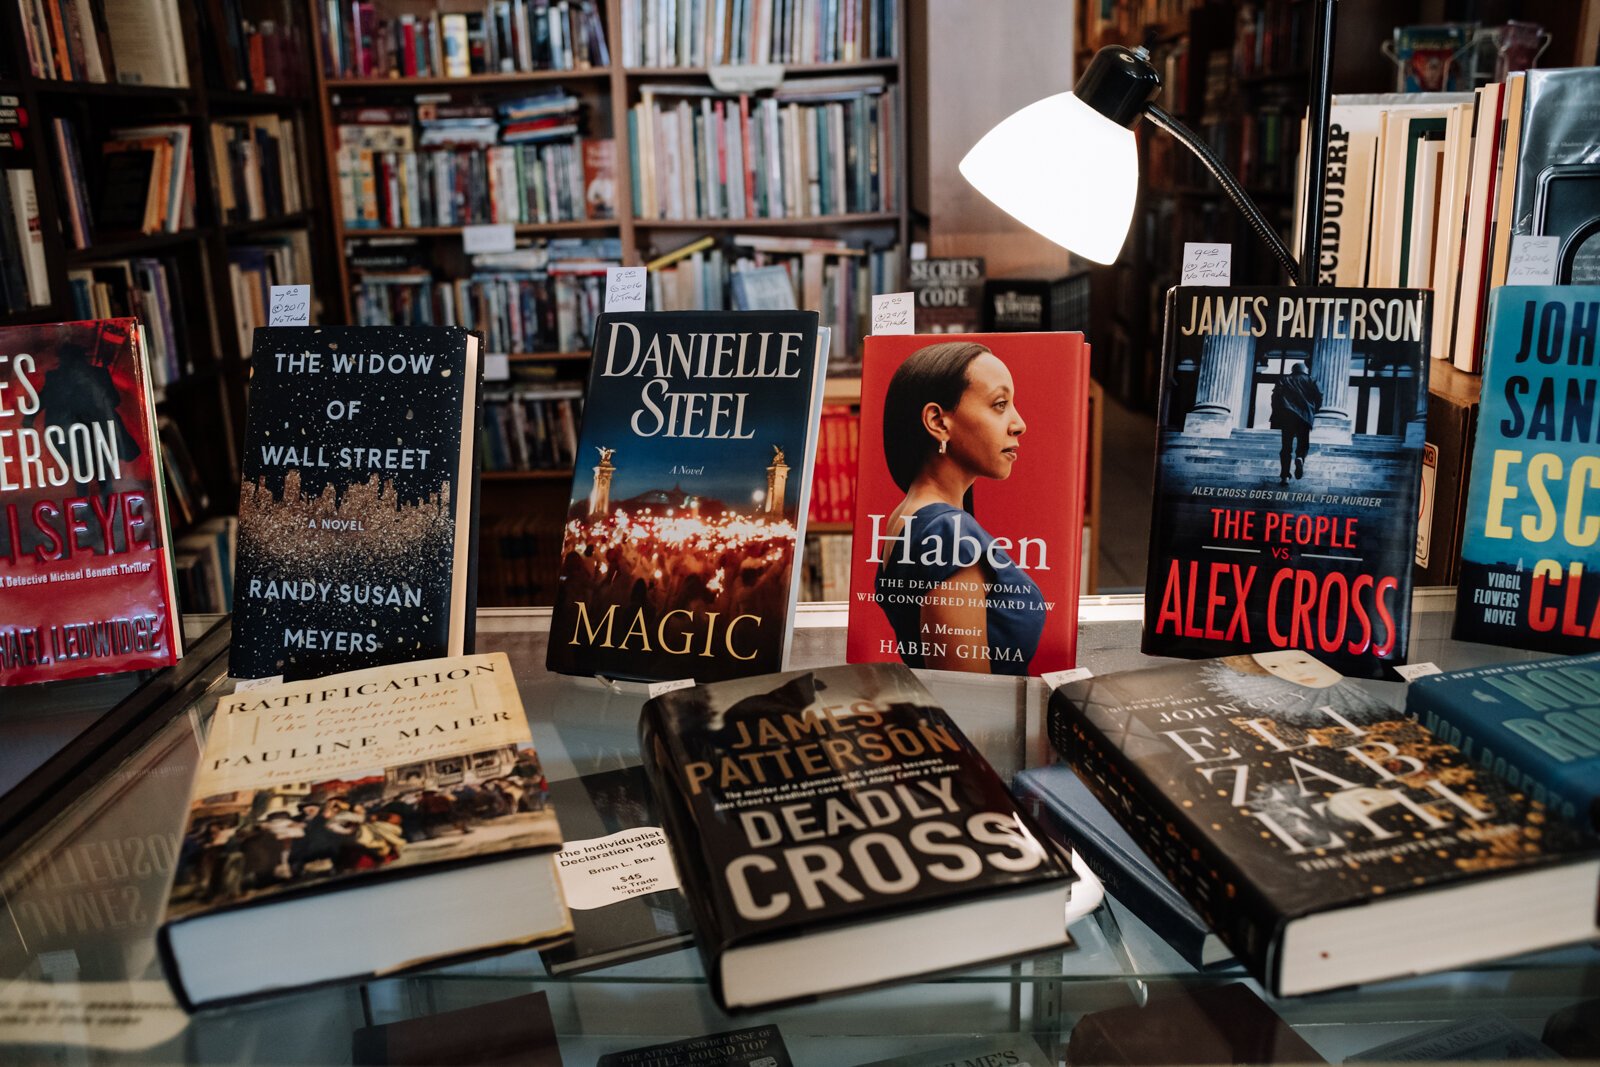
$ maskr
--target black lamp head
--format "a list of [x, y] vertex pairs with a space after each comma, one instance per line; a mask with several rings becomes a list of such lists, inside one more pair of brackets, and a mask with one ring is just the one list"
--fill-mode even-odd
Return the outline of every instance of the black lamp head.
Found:
[[1161, 77], [1143, 48], [1131, 49], [1118, 45], [1111, 45], [1099, 49], [1074, 87], [1074, 95], [1094, 110], [1122, 126], [1132, 128], [1161, 89]]

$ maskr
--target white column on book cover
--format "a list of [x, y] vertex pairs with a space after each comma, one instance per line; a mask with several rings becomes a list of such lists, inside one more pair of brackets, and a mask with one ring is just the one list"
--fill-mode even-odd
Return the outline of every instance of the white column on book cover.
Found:
[[1196, 404], [1185, 419], [1183, 432], [1190, 435], [1210, 437], [1228, 437], [1237, 426], [1244, 395], [1245, 376], [1253, 363], [1254, 341], [1249, 337], [1219, 334], [1205, 337], [1197, 380]]
[[1316, 339], [1309, 371], [1321, 394], [1322, 402], [1314, 419], [1311, 437], [1312, 442], [1348, 443], [1352, 440], [1353, 422], [1349, 409], [1349, 383], [1353, 351], [1351, 338], [1323, 336]]

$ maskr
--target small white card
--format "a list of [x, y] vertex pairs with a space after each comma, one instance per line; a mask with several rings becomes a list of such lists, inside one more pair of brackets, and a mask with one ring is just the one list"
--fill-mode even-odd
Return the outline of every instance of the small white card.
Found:
[[516, 239], [515, 227], [511, 224], [481, 224], [462, 227], [463, 248], [466, 254], [471, 255], [514, 251]]
[[1225, 243], [1216, 244], [1185, 242], [1180, 284], [1187, 286], [1228, 286], [1231, 280], [1231, 244]]
[[268, 326], [306, 326], [310, 325], [311, 287], [307, 284], [290, 285], [271, 285], [269, 294]]
[[926, 242], [917, 241], [910, 244], [909, 259], [915, 261], [926, 259], [928, 250]]
[[1046, 673], [1040, 676], [1041, 680], [1052, 690], [1064, 684], [1093, 677], [1093, 672], [1087, 667], [1078, 667], [1072, 669]]
[[284, 680], [284, 675], [278, 675], [252, 679], [242, 679], [237, 682], [234, 692], [239, 692], [281, 684]]
[[696, 683], [691, 678], [650, 683], [647, 692], [649, 697], [653, 698], [666, 693], [680, 689], [691, 687]]
[[483, 361], [484, 377], [486, 381], [501, 381], [510, 379], [510, 365], [508, 355], [503, 353], [497, 354], [486, 354]]
[[914, 311], [915, 303], [913, 294], [909, 292], [873, 295], [871, 310], [871, 334], [878, 335], [915, 334]]
[[1506, 285], [1555, 285], [1557, 280], [1560, 237], [1554, 236], [1513, 235], [1506, 279]]
[[680, 887], [664, 832], [658, 827], [642, 826], [627, 829], [605, 837], [567, 842], [556, 855], [557, 870], [567, 906], [577, 910], [593, 910], [633, 897]]
[[606, 286], [603, 310], [610, 312], [623, 311], [644, 311], [646, 304], [647, 274], [644, 266], [606, 267]]
[[1393, 668], [1403, 679], [1409, 682], [1418, 678], [1443, 673], [1439, 667], [1432, 662], [1424, 662], [1415, 664], [1397, 665]]

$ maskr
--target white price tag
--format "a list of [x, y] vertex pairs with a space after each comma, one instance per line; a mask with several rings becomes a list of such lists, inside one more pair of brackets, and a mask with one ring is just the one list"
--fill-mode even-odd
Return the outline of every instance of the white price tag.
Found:
[[669, 692], [690, 687], [696, 684], [692, 678], [688, 678], [652, 683], [647, 688], [648, 697], [653, 698]]
[[608, 312], [623, 311], [643, 311], [646, 305], [647, 273], [644, 266], [606, 267], [606, 286], [603, 310]]
[[1093, 677], [1093, 672], [1087, 667], [1078, 667], [1072, 669], [1046, 673], [1040, 676], [1041, 680], [1052, 690], [1069, 682], [1087, 679]]
[[509, 356], [503, 353], [498, 354], [485, 354], [483, 364], [485, 381], [501, 381], [510, 379], [510, 371]]
[[913, 261], [923, 260], [927, 258], [928, 247], [926, 242], [911, 242], [909, 254], [909, 259]]
[[1506, 285], [1555, 285], [1557, 280], [1560, 237], [1554, 236], [1514, 235], [1512, 241], [1506, 279]]
[[911, 334], [915, 333], [914, 313], [915, 301], [911, 292], [877, 294], [872, 297], [871, 316], [871, 335]]
[[1231, 243], [1214, 244], [1185, 242], [1180, 284], [1187, 286], [1228, 286], [1231, 280]]
[[310, 324], [311, 287], [307, 284], [291, 285], [271, 285], [269, 294], [268, 326], [306, 326]]
[[555, 860], [566, 904], [577, 910], [592, 910], [637, 896], [679, 888], [680, 883], [671, 860], [667, 839], [660, 827], [640, 826], [619, 831], [606, 837], [567, 842], [556, 855]]
[[242, 679], [237, 682], [234, 692], [240, 692], [281, 684], [284, 679], [284, 675], [278, 675], [252, 679]]
[[516, 238], [515, 227], [511, 224], [466, 225], [462, 229], [463, 248], [466, 255], [507, 252], [515, 251]]
[[1443, 673], [1439, 667], [1432, 662], [1424, 662], [1415, 664], [1397, 665], [1393, 668], [1402, 678], [1408, 682], [1420, 677]]

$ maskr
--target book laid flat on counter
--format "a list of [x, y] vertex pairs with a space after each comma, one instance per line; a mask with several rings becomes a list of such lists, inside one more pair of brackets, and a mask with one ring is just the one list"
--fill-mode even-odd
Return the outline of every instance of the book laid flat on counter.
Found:
[[815, 311], [613, 313], [599, 317], [548, 644], [547, 667], [557, 673], [651, 680], [716, 680], [778, 670], [787, 654], [799, 579], [797, 560], [807, 515], [826, 362]]
[[1172, 1067], [1176, 1065], [1309, 1064], [1326, 1062], [1308, 1043], [1244, 983], [1190, 989], [1157, 989], [1147, 1002], [1087, 1013], [1074, 1025], [1068, 1044], [1067, 1062], [1075, 1064], [1118, 1065], [1122, 1067]]
[[912, 667], [1024, 676], [1071, 668], [1075, 662], [1084, 505], [1089, 349], [1080, 333], [1002, 333], [943, 336], [881, 335], [865, 339], [847, 641], [849, 662], [903, 662]]
[[882, 1060], [873, 1061], [860, 1067], [974, 1067], [1054, 1067], [1057, 1058], [1045, 1054], [1030, 1035], [1016, 1034], [992, 1036]]
[[1191, 287], [1168, 292], [1154, 499], [1141, 651], [1152, 655], [1194, 658], [1257, 651], [1304, 649], [1348, 676], [1377, 678], [1406, 661], [1426, 411], [1430, 292], [1399, 289]]
[[596, 1062], [596, 1067], [794, 1067], [778, 1026], [768, 1024], [740, 1030], [723, 1032], [617, 1052], [603, 1054]]
[[640, 721], [640, 751], [658, 798], [713, 995], [727, 1011], [812, 998], [1067, 945], [1064, 920], [1098, 903], [1098, 882], [1081, 870], [1075, 879], [1068, 856], [1041, 838], [984, 758], [906, 666], [879, 664], [785, 673], [674, 690], [646, 702]]
[[1502, 778], [1563, 818], [1600, 832], [1600, 653], [1551, 660], [1502, 664], [1441, 673], [1419, 678], [1407, 687], [1405, 708], [1436, 736], [1459, 749], [1469, 761]]
[[482, 382], [478, 336], [454, 327], [329, 327], [267, 327], [255, 331], [241, 481], [230, 674], [242, 678], [281, 676], [291, 680], [341, 671], [472, 651], [476, 587], [477, 517], [476, 430]]
[[1486, 365], [1468, 492], [1454, 628], [1455, 639], [1568, 654], [1600, 651], [1600, 496], [1592, 489], [1600, 480], [1600, 462], [1595, 443], [1600, 437], [1594, 410], [1596, 331], [1600, 326], [1600, 286], [1507, 286], [1491, 292]]
[[1274, 995], [1293, 995], [1443, 969], [1600, 936], [1595, 909], [1600, 845], [1529, 796], [1477, 767], [1430, 731], [1306, 654], [1290, 650], [1123, 672], [1062, 685], [1051, 696], [1048, 715], [1052, 743], [1248, 969]]
[[550, 799], [560, 813], [566, 841], [555, 861], [573, 923], [573, 938], [541, 951], [542, 962], [551, 974], [576, 973], [688, 947], [693, 941], [690, 913], [680, 888], [651, 788], [642, 767], [635, 766], [549, 783]]
[[447, 958], [554, 940], [572, 930], [552, 858], [562, 841], [556, 813], [538, 785], [543, 777], [507, 656], [498, 653], [412, 662], [238, 692], [219, 699], [192, 789], [181, 852], [157, 943], [179, 1001], [192, 1010], [291, 988], [382, 975]]
[[1068, 767], [1058, 764], [1021, 771], [1013, 780], [1012, 794], [1051, 838], [1073, 849], [1109, 892], [1196, 969], [1232, 960], [1231, 952], [1081, 779]]
[[0, 328], [0, 601], [0, 686], [164, 667], [177, 661], [183, 650], [153, 398], [143, 332], [133, 318]]

